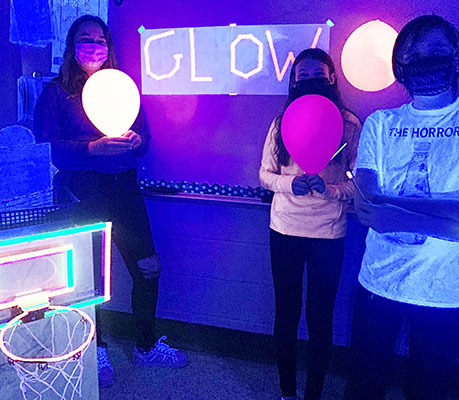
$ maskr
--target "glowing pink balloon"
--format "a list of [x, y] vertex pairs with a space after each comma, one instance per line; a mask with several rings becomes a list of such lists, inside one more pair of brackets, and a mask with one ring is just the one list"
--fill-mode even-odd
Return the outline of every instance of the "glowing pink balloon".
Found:
[[324, 169], [338, 149], [342, 139], [343, 129], [343, 120], [340, 112], [336, 105], [329, 99], [318, 95], [306, 95], [297, 99], [289, 105], [283, 116], [281, 126], [282, 137], [287, 150], [293, 159], [300, 167], [305, 172], [309, 174], [316, 174]]

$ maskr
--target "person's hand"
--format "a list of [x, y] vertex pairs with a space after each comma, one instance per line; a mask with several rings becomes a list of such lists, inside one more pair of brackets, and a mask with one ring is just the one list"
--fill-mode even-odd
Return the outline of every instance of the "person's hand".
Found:
[[127, 138], [131, 144], [131, 148], [132, 150], [136, 150], [138, 148], [142, 145], [142, 137], [138, 134], [135, 132], [131, 130], [129, 130], [121, 136], [124, 138]]
[[110, 137], [104, 136], [89, 143], [88, 147], [88, 151], [90, 155], [116, 155], [125, 153], [131, 149], [132, 145], [129, 139], [124, 137]]
[[375, 204], [365, 200], [359, 202], [357, 213], [358, 218], [363, 225], [370, 227], [377, 232], [380, 233], [394, 232], [399, 230], [398, 226], [400, 222], [405, 220], [406, 218], [407, 211], [402, 208], [387, 203], [381, 204]]
[[326, 186], [325, 182], [324, 181], [318, 174], [314, 175], [308, 176], [309, 180], [308, 182], [311, 189], [316, 191], [322, 194], [325, 192]]
[[295, 196], [305, 195], [312, 191], [311, 190], [309, 183], [309, 178], [306, 174], [301, 176], [296, 176], [292, 182], [292, 191]]

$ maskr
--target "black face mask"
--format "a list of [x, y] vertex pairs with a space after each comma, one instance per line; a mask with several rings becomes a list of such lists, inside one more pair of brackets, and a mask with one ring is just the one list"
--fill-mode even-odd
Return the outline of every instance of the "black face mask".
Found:
[[411, 95], [428, 96], [432, 96], [437, 95], [451, 88], [453, 84], [453, 77], [455, 74], [455, 64], [453, 56], [442, 56], [436, 57], [423, 58], [409, 63], [402, 66], [403, 83], [409, 91]]
[[330, 83], [328, 78], [312, 78], [308, 79], [297, 81], [291, 95], [292, 99], [294, 100], [302, 96], [307, 95], [314, 94], [323, 96], [333, 101], [337, 106], [339, 103], [339, 99], [336, 91]]

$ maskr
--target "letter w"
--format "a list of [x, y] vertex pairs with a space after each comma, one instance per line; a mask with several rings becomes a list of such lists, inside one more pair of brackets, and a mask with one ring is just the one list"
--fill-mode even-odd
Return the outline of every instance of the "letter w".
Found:
[[276, 74], [277, 78], [279, 82], [282, 81], [283, 78], [285, 74], [290, 63], [291, 61], [292, 65], [295, 60], [295, 58], [293, 53], [291, 50], [288, 54], [288, 56], [282, 68], [282, 71], [280, 71], [279, 65], [276, 53], [274, 46], [272, 37], [271, 33], [268, 29], [266, 32], [266, 36], [268, 41], [271, 53]]

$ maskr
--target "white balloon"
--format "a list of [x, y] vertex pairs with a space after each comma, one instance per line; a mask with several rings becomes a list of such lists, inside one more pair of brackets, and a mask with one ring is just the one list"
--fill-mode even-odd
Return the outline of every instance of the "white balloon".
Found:
[[86, 114], [95, 127], [108, 137], [119, 137], [131, 128], [139, 112], [140, 104], [140, 95], [137, 87], [135, 83], [128, 75], [121, 71], [114, 69], [104, 69], [98, 71], [89, 77], [83, 89], [82, 96], [82, 103]]

